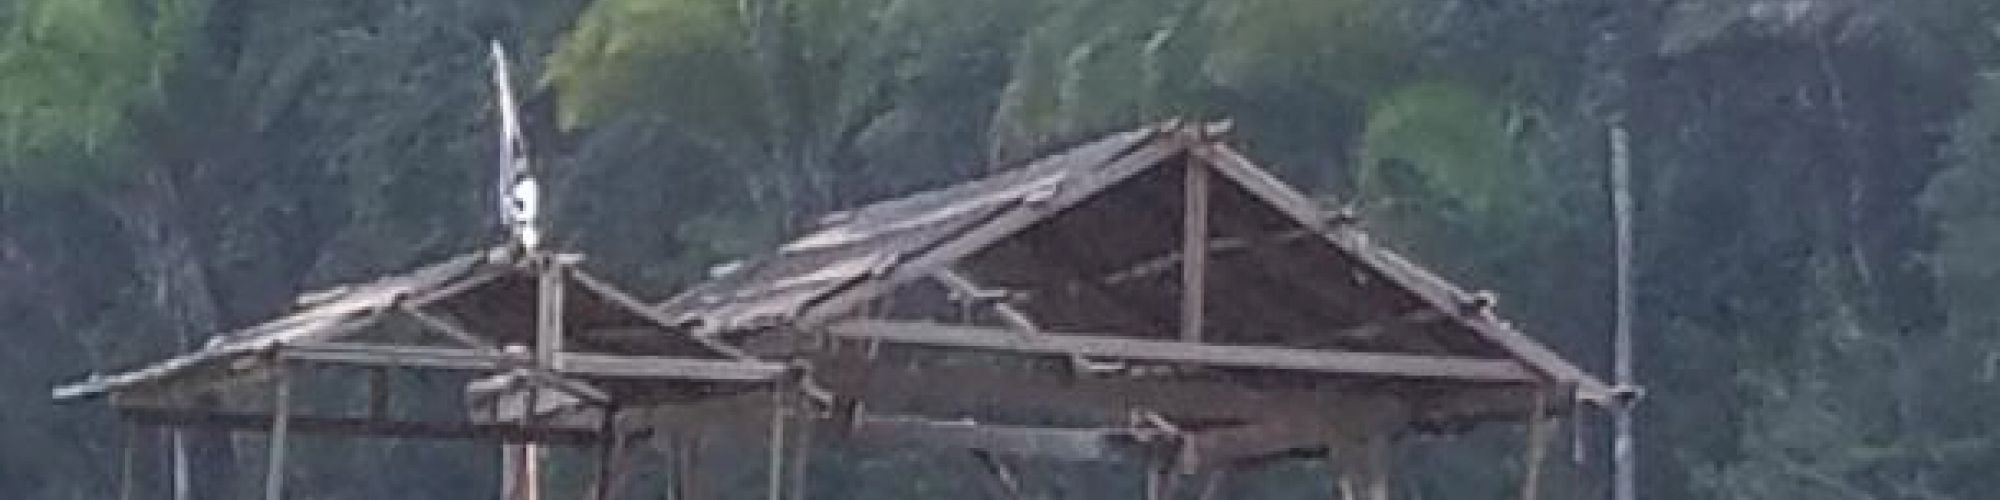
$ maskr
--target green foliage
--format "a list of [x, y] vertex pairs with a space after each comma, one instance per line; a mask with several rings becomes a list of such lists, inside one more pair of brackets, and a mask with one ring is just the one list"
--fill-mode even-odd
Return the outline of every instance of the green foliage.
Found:
[[755, 83], [742, 2], [719, 0], [610, 0], [592, 3], [551, 59], [545, 79], [562, 100], [561, 119], [565, 128], [603, 121], [633, 106], [658, 107], [658, 112], [684, 120], [747, 135], [767, 132], [761, 124], [741, 123], [754, 114], [740, 112], [736, 106], [762, 98]]
[[1408, 15], [1432, 2], [1388, 2], [1377, 0], [1252, 0], [1236, 2], [1215, 2], [1213, 9], [1221, 28], [1206, 64], [1210, 77], [1221, 86], [1248, 89], [1293, 86], [1354, 100], [1365, 100], [1383, 94], [1417, 76], [1425, 60], [1417, 51], [1417, 31], [1408, 25]]
[[0, 182], [62, 183], [98, 177], [116, 170], [117, 152], [131, 146], [134, 116], [157, 110], [164, 102], [166, 81], [203, 16], [206, 0], [19, 0], [0, 31], [0, 119]]
[[1305, 1], [1251, 0], [1236, 2], [1111, 0], [1099, 2], [1057, 2], [1025, 37], [994, 126], [995, 139], [1002, 151], [1028, 151], [1058, 138], [1176, 116], [1216, 117], [1231, 106], [1262, 101], [1303, 110], [1346, 114], [1334, 108], [1362, 103], [1414, 77], [1422, 59], [1403, 15], [1412, 8], [1401, 3], [1370, 0]]
[[[1419, 183], [1454, 203], [1458, 210], [1472, 214], [1487, 214], [1534, 197], [1534, 188], [1545, 184], [1526, 163], [1517, 140], [1507, 133], [1513, 110], [1479, 94], [1477, 90], [1449, 82], [1423, 82], [1402, 87], [1372, 104], [1361, 141], [1360, 189], [1365, 193], [1387, 193], [1397, 188], [1384, 185], [1392, 175], [1386, 169], [1408, 169], [1406, 181]], [[1497, 220], [1506, 220], [1506, 214], [1498, 214]]]
[[[150, 270], [173, 258], [192, 266], [230, 326], [265, 316], [299, 288], [360, 278], [484, 242], [492, 134], [483, 47], [501, 38], [542, 85], [525, 93], [538, 161], [547, 167], [558, 242], [592, 254], [591, 266], [655, 294], [703, 276], [707, 265], [752, 253], [828, 209], [959, 178], [1057, 142], [1174, 115], [1234, 119], [1242, 149], [1327, 198], [1359, 207], [1374, 233], [1469, 286], [1495, 288], [1509, 318], [1588, 366], [1601, 367], [1607, 313], [1603, 112], [1622, 111], [1633, 133], [1639, 205], [1639, 311], [1644, 479], [1648, 498], [1978, 498], [1999, 488], [1993, 384], [2000, 380], [2000, 263], [2000, 85], [1976, 69], [1994, 62], [2000, 4], [1983, 0], [1736, 2], [1269, 0], [601, 0], [570, 2], [464, 0], [14, 0], [0, 12], [0, 323], [12, 349], [0, 354], [0, 396], [41, 401], [49, 381], [164, 354], [178, 321], [152, 302], [191, 294]], [[425, 498], [484, 493], [492, 463], [457, 460], [478, 450], [404, 442], [301, 446], [298, 492], [316, 498]], [[0, 498], [105, 498], [114, 457], [95, 409], [27, 407], [1, 416]], [[923, 452], [820, 455], [814, 497], [930, 498], [974, 491], [967, 468]], [[1511, 488], [1512, 429], [1410, 455], [1398, 487], [1437, 498], [1503, 498]], [[1029, 463], [1030, 478], [1079, 495], [1133, 493], [1134, 470]], [[1262, 472], [1271, 482], [1238, 490], [1269, 498], [1320, 498], [1328, 488], [1317, 464]], [[753, 452], [718, 456], [719, 485], [754, 485]], [[160, 174], [106, 189], [15, 190], [20, 186], [94, 187], [155, 166]], [[349, 386], [313, 394], [324, 403], [357, 397]], [[175, 256], [153, 242], [192, 242]]]

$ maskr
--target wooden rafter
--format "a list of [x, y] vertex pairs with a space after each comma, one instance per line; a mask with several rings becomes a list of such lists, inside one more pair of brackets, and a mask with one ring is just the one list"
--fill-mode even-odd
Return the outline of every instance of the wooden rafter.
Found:
[[1537, 376], [1513, 360], [1424, 355], [1333, 351], [1254, 346], [1236, 346], [1148, 340], [1101, 335], [1047, 332], [1033, 341], [1023, 341], [1003, 330], [985, 327], [887, 320], [853, 319], [827, 326], [828, 333], [837, 338], [926, 346], [1008, 352], [1032, 355], [1065, 356], [1076, 355], [1147, 362], [1199, 365], [1213, 367], [1278, 370], [1334, 374], [1455, 380], [1494, 383], [1524, 383], [1536, 381]]
[[1032, 203], [1023, 202], [998, 214], [955, 237], [907, 256], [897, 267], [888, 273], [843, 289], [840, 293], [814, 304], [800, 314], [797, 323], [811, 327], [836, 318], [912, 280], [917, 279], [1044, 220], [1047, 214], [1057, 212], [1085, 201], [1104, 188], [1135, 176], [1185, 149], [1180, 145], [1155, 141], [1145, 143], [1100, 168], [1085, 173], [1083, 178], [1073, 179], [1049, 198]]

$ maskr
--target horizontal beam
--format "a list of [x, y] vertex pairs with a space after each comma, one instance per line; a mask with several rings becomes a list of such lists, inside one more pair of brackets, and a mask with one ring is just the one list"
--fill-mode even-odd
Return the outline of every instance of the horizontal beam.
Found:
[[1295, 451], [1327, 447], [1339, 432], [1364, 432], [1360, 429], [1340, 429], [1326, 421], [1280, 419], [1189, 433], [1185, 439], [1178, 466], [1190, 471], [1233, 463], [1256, 460]]
[[986, 327], [903, 321], [856, 319], [838, 322], [826, 327], [830, 335], [839, 338], [944, 348], [954, 348], [1052, 356], [1074, 356], [1231, 368], [1241, 368], [1398, 378], [1438, 379], [1495, 383], [1537, 383], [1536, 375], [1514, 360], [1407, 354], [1374, 353], [1254, 346], [1218, 345], [1084, 334], [1048, 332], [1028, 340], [1005, 330]]
[[[473, 349], [340, 343], [301, 343], [284, 345], [278, 349], [282, 358], [310, 363], [465, 371], [493, 371], [532, 366], [531, 360], [524, 355], [513, 355]], [[789, 370], [782, 364], [752, 361], [729, 361], [647, 356], [614, 355], [570, 352], [562, 354], [562, 367], [555, 373], [590, 378], [656, 379], [733, 383], [768, 383], [781, 377]]]
[[975, 412], [998, 407], [1104, 422], [1125, 421], [1133, 408], [1152, 410], [1177, 419], [1212, 420], [1249, 420], [1274, 415], [1310, 415], [1344, 412], [1351, 408], [1371, 406], [1381, 398], [1342, 393], [1331, 387], [1263, 390], [1221, 380], [1194, 380], [1116, 376], [1073, 377], [1061, 371], [983, 365], [974, 363], [913, 365], [885, 360], [868, 360], [832, 356], [814, 360], [814, 378], [836, 394], [861, 401], [868, 408], [889, 411], [938, 411]]
[[[595, 427], [557, 427], [544, 425], [526, 426], [517, 424], [373, 419], [367, 418], [296, 415], [290, 417], [290, 431], [301, 433], [396, 438], [484, 440], [506, 442], [527, 442], [579, 446], [599, 443], [601, 434]], [[241, 412], [128, 406], [116, 408], [122, 417], [140, 423], [178, 427], [216, 428], [237, 431], [268, 432], [273, 422], [272, 414], [262, 412]]]
[[1146, 455], [1148, 436], [1132, 429], [1038, 427], [985, 424], [968, 421], [950, 421], [907, 416], [863, 416], [840, 436], [861, 444], [901, 448], [913, 446], [941, 449], [979, 450], [1002, 455], [1063, 461], [1140, 461]]

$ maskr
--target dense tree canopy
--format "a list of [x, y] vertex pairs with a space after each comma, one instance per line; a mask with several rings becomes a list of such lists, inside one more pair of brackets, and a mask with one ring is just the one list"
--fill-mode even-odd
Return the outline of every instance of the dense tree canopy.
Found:
[[[1986, 0], [1500, 0], [351, 0], [15, 0], [0, 4], [0, 340], [0, 396], [14, 402], [0, 417], [0, 498], [110, 498], [117, 425], [102, 409], [41, 404], [52, 383], [164, 355], [217, 330], [268, 316], [298, 291], [414, 264], [497, 235], [488, 204], [493, 134], [483, 49], [491, 38], [507, 43], [532, 80], [524, 83], [531, 143], [549, 173], [557, 244], [582, 250], [626, 284], [660, 295], [835, 208], [995, 169], [1058, 144], [1164, 117], [1231, 118], [1243, 148], [1329, 204], [1359, 211], [1373, 230], [1457, 279], [1498, 292], [1507, 316], [1598, 372], [1607, 372], [1609, 233], [1605, 204], [1606, 126], [1616, 122], [1630, 130], [1637, 176], [1638, 274], [1643, 486], [1649, 498], [1985, 498], [2000, 487], [2000, 310], [1987, 304], [2000, 287], [2000, 4]], [[490, 493], [491, 456], [472, 447], [412, 441], [310, 442], [295, 473], [300, 498], [427, 498]], [[965, 465], [916, 452], [821, 455], [816, 498], [927, 498], [974, 493]], [[1398, 485], [1425, 498], [1507, 498], [1518, 457], [1504, 451], [1509, 432], [1485, 432], [1448, 447], [1414, 446]], [[206, 437], [199, 450], [211, 497], [248, 492], [253, 443]], [[1131, 471], [1087, 466], [1061, 471], [1060, 487], [1083, 498], [1132, 492]], [[1315, 470], [1278, 468], [1248, 495], [1316, 499], [1329, 490]]]

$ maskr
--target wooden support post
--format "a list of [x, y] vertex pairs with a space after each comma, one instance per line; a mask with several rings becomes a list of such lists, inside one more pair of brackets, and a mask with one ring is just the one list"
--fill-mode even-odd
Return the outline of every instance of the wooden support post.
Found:
[[1175, 488], [1175, 477], [1172, 465], [1165, 460], [1155, 457], [1150, 459], [1144, 464], [1145, 470], [1145, 483], [1144, 488], [1146, 500], [1168, 500], [1172, 495]]
[[1364, 497], [1368, 500], [1389, 500], [1393, 458], [1390, 437], [1383, 434], [1374, 434], [1369, 437], [1365, 445], [1366, 492]]
[[788, 487], [790, 500], [804, 500], [807, 495], [813, 441], [814, 415], [800, 404], [804, 398], [791, 398], [795, 406], [786, 409], [792, 415], [794, 435], [789, 444], [792, 449], [792, 456], [788, 461]]
[[519, 500], [540, 500], [542, 494], [541, 475], [541, 467], [544, 452], [541, 446], [529, 442], [521, 445], [520, 476], [518, 480], [520, 485], [519, 492], [520, 496]]
[[269, 446], [267, 458], [265, 485], [265, 500], [282, 500], [284, 496], [284, 485], [286, 477], [286, 448], [289, 435], [291, 404], [291, 367], [281, 363], [277, 368], [272, 379], [274, 387], [271, 430], [267, 438]]
[[1210, 172], [1207, 164], [1201, 160], [1191, 158], [1185, 161], [1183, 246], [1182, 277], [1182, 312], [1180, 326], [1180, 339], [1186, 342], [1201, 342], [1205, 319], [1206, 280], [1208, 261]]
[[[1613, 349], [1614, 383], [1622, 389], [1636, 386], [1632, 337], [1633, 299], [1632, 290], [1633, 268], [1632, 202], [1630, 194], [1631, 157], [1628, 133], [1623, 124], [1615, 121], [1610, 130], [1612, 160], [1611, 187], [1614, 234], [1614, 314]], [[1613, 500], [1637, 500], [1633, 414], [1630, 401], [1618, 403], [1613, 412], [1614, 433], [1611, 453], [1613, 492]]]
[[387, 367], [369, 367], [367, 380], [368, 402], [368, 417], [372, 420], [382, 420], [387, 417], [389, 401], [388, 372]]
[[519, 462], [522, 458], [521, 447], [517, 444], [507, 443], [501, 445], [501, 477], [500, 500], [518, 500], [521, 496], [519, 492], [521, 485], [518, 472], [520, 468]]
[[[534, 354], [536, 368], [553, 372], [561, 369], [563, 344], [564, 268], [558, 260], [559, 255], [541, 255], [535, 263], [538, 267], [536, 340]], [[541, 495], [541, 466], [546, 454], [539, 444], [530, 442], [520, 445], [517, 480], [519, 500], [539, 500]], [[531, 410], [538, 407], [537, 396], [545, 389], [531, 383], [526, 407]], [[530, 423], [534, 416], [531, 412], [522, 416], [524, 424]]]
[[178, 428], [168, 429], [170, 445], [169, 454], [172, 496], [174, 500], [192, 500], [193, 494], [188, 449], [188, 436], [185, 430]]
[[118, 499], [123, 500], [131, 500], [134, 493], [136, 450], [140, 436], [139, 425], [127, 422], [124, 426], [120, 454], [120, 476], [118, 488]]
[[1375, 431], [1367, 436], [1344, 440], [1338, 440], [1330, 444], [1329, 465], [1336, 468], [1336, 498], [1344, 500], [1389, 500], [1392, 471], [1391, 437]]
[[552, 256], [542, 262], [538, 277], [538, 304], [536, 348], [536, 359], [546, 368], [559, 370], [561, 366], [560, 354], [563, 349], [564, 334], [563, 330], [564, 324], [564, 269]]
[[770, 424], [768, 439], [767, 500], [789, 500], [786, 496], [786, 448], [792, 381], [788, 380], [772, 389]]
[[671, 445], [671, 500], [698, 500], [702, 497], [698, 474], [701, 443], [698, 437], [690, 436], [674, 437]]
[[1536, 500], [1540, 498], [1541, 469], [1546, 451], [1546, 443], [1552, 422], [1547, 411], [1548, 398], [1546, 389], [1537, 389], [1534, 396], [1534, 408], [1528, 418], [1526, 436], [1524, 466], [1524, 475], [1521, 487], [1521, 499], [1526, 500]]
[[600, 427], [600, 440], [595, 474], [591, 488], [591, 498], [595, 500], [608, 500], [615, 495], [620, 464], [619, 459], [625, 447], [624, 436], [616, 424], [617, 412], [615, 408], [605, 408], [603, 414], [602, 423]]

